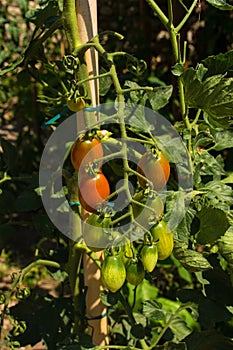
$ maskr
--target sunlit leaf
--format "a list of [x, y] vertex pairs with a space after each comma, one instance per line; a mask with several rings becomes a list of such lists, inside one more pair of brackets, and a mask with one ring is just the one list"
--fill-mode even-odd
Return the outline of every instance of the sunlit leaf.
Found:
[[207, 0], [208, 3], [217, 8], [220, 10], [233, 10], [233, 6], [227, 3], [226, 0]]

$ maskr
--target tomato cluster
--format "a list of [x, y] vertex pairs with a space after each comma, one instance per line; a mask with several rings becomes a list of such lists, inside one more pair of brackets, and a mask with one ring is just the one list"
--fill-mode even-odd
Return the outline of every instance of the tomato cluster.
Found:
[[145, 234], [146, 238], [143, 245], [139, 245], [138, 249], [135, 249], [132, 243], [128, 243], [124, 245], [120, 246], [120, 252], [112, 254], [112, 249], [108, 252], [103, 264], [102, 263], [101, 271], [102, 281], [105, 287], [112, 292], [115, 292], [121, 288], [126, 281], [135, 286], [139, 285], [143, 281], [146, 272], [151, 273], [156, 267], [158, 260], [164, 260], [168, 258], [172, 252], [174, 243], [173, 235], [164, 221], [162, 220], [153, 226], [150, 231]]
[[[145, 152], [138, 161], [137, 170], [138, 191], [134, 194], [130, 204], [132, 213], [130, 218], [139, 228], [144, 230], [144, 243], [139, 242], [133, 243], [126, 239], [123, 234], [118, 232], [113, 223], [114, 219], [110, 214], [105, 211], [101, 211], [101, 206], [110, 194], [110, 188], [108, 180], [102, 171], [104, 154], [102, 145], [100, 141], [97, 132], [93, 135], [84, 135], [80, 137], [75, 141], [71, 150], [71, 162], [79, 177], [78, 194], [79, 200], [82, 208], [91, 213], [87, 220], [83, 223], [83, 239], [89, 249], [95, 252], [105, 249], [105, 258], [101, 266], [101, 270], [102, 282], [107, 289], [114, 293], [120, 289], [126, 281], [135, 286], [139, 285], [143, 280], [146, 274], [152, 272], [156, 267], [158, 260], [164, 260], [168, 258], [172, 252], [174, 242], [172, 233], [163, 219], [164, 211], [164, 204], [158, 192], [166, 186], [170, 175], [170, 166], [167, 158], [161, 151], [152, 149]], [[125, 242], [120, 245], [115, 247], [117, 241]]]
[[[105, 199], [109, 196], [110, 192], [110, 187], [108, 181], [104, 175], [101, 170], [103, 153], [103, 149], [100, 141], [94, 136], [85, 135], [80, 137], [75, 141], [71, 150], [71, 162], [74, 168], [79, 175], [79, 183], [78, 190], [79, 200], [83, 208], [89, 212], [96, 212], [97, 209]], [[95, 161], [95, 169], [91, 167]]]

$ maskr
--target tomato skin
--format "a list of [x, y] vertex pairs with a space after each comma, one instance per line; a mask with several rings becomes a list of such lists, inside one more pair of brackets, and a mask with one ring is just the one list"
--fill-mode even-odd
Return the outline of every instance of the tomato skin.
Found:
[[110, 192], [110, 187], [108, 181], [104, 175], [100, 170], [94, 177], [92, 177], [86, 174], [81, 177], [81, 179], [79, 183], [78, 194], [80, 203], [83, 208], [88, 211], [93, 213], [97, 211], [97, 206], [99, 205], [109, 196]]
[[140, 203], [144, 204], [153, 209], [153, 211], [140, 205], [133, 202], [132, 203], [133, 214], [136, 221], [140, 224], [145, 227], [152, 222], [156, 223], [162, 216], [164, 212], [164, 207], [162, 199], [158, 196], [153, 197], [155, 198], [150, 198], [146, 197], [143, 190], [134, 195], [133, 199]]
[[[99, 158], [102, 158], [104, 153], [103, 154], [103, 149], [101, 144], [99, 140], [95, 137], [91, 140], [86, 140], [81, 137], [76, 140], [73, 145], [71, 151], [71, 162], [73, 166], [76, 171], [82, 170], [90, 163], [92, 163]], [[100, 160], [99, 165], [100, 168], [102, 164]]]
[[106, 218], [93, 213], [88, 218], [83, 224], [83, 237], [86, 244], [89, 249], [95, 252], [101, 251], [102, 250], [106, 247], [109, 237], [108, 229], [110, 225], [110, 221]]
[[[170, 165], [167, 159], [163, 153], [162, 152], [158, 152], [157, 156], [153, 155], [150, 151], [146, 151], [148, 152], [144, 153], [138, 163], [137, 169], [138, 173], [139, 173], [145, 177], [153, 183], [154, 189], [156, 191], [158, 191], [164, 188], [167, 182], [170, 175]], [[138, 176], [138, 180], [140, 185], [143, 189], [147, 187], [147, 181]]]
[[67, 101], [67, 106], [71, 111], [76, 112], [80, 111], [80, 110], [84, 109], [85, 105], [85, 100], [83, 98], [79, 97], [76, 102], [70, 99], [67, 100], [66, 103]]
[[172, 252], [173, 250], [174, 245], [174, 241], [173, 234], [167, 226], [167, 225], [162, 219], [158, 224], [153, 226], [150, 230], [151, 233], [155, 242], [158, 240], [158, 242], [156, 243], [158, 251], [158, 260], [164, 260], [168, 258]]
[[144, 267], [147, 272], [152, 272], [154, 269], [157, 263], [158, 257], [158, 253], [157, 246], [152, 244], [150, 245], [144, 245], [140, 253], [142, 263]]
[[126, 269], [126, 280], [131, 284], [135, 286], [139, 285], [143, 280], [145, 276], [145, 271], [141, 261], [139, 260], [135, 261], [131, 259], [127, 264]]
[[126, 270], [124, 265], [119, 255], [110, 255], [105, 258], [105, 259], [101, 267], [101, 278], [104, 285], [109, 290], [114, 293], [118, 291], [123, 285], [125, 281], [126, 277]]

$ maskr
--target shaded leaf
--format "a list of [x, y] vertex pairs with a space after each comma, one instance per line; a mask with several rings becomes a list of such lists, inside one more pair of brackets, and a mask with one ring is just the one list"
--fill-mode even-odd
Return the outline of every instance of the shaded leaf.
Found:
[[194, 138], [193, 143], [194, 148], [202, 147], [203, 148], [207, 147], [209, 145], [213, 144], [215, 140], [214, 141], [214, 137], [210, 134], [204, 131], [200, 131], [197, 136]]
[[218, 239], [226, 232], [229, 227], [229, 223], [225, 212], [217, 208], [213, 208], [209, 207], [208, 208], [204, 208], [198, 213], [198, 217], [200, 221], [200, 228], [197, 237], [197, 242], [200, 244], [212, 244]]
[[20, 212], [37, 210], [38, 209], [42, 207], [41, 197], [40, 197], [32, 190], [26, 190], [19, 195], [16, 200], [15, 203], [16, 210]]
[[211, 76], [220, 74], [224, 74], [233, 69], [233, 50], [232, 50], [225, 53], [221, 53], [217, 55], [207, 57], [206, 59], [202, 60], [202, 64], [208, 69], [206, 73], [205, 74], [205, 78]]
[[12, 213], [15, 209], [15, 196], [9, 191], [4, 190], [0, 196], [0, 213], [3, 214], [8, 213]]
[[194, 333], [187, 338], [186, 341], [189, 350], [232, 350], [233, 348], [233, 343], [230, 339], [219, 333], [215, 330], [205, 330], [205, 331]]
[[[232, 314], [228, 311], [227, 307], [223, 304], [221, 298], [217, 300], [212, 300], [207, 296], [206, 298], [202, 292], [197, 290], [184, 289], [179, 291], [178, 291], [177, 295], [178, 299], [184, 302], [191, 300], [198, 305], [198, 312], [199, 316], [198, 321], [201, 327], [210, 328], [214, 327], [216, 323], [224, 321], [228, 321], [232, 318]], [[214, 284], [213, 287], [214, 289]]]
[[176, 258], [187, 270], [192, 272], [201, 271], [212, 268], [212, 267], [206, 258], [201, 254], [196, 251], [187, 248], [187, 246], [185, 243], [181, 243], [177, 241], [175, 241], [174, 250], [173, 248], [173, 253]]
[[177, 227], [175, 231], [176, 231], [177, 237], [179, 240], [179, 241], [188, 243], [189, 237], [190, 237], [191, 225], [196, 213], [196, 212], [194, 209], [190, 208], [188, 208], [184, 217]]
[[155, 300], [147, 300], [142, 303], [142, 313], [147, 317], [154, 320], [162, 320], [164, 319], [166, 315], [166, 311], [162, 309], [162, 304], [158, 302]]
[[47, 214], [41, 214], [35, 213], [37, 214], [33, 215], [32, 220], [34, 226], [38, 233], [44, 234], [47, 237], [53, 234], [54, 230], [54, 226], [50, 220]]
[[175, 340], [180, 341], [187, 337], [187, 336], [193, 332], [193, 329], [189, 328], [186, 323], [181, 317], [177, 316], [178, 317], [173, 318], [171, 323], [170, 324], [169, 328], [170, 328], [175, 337]]
[[233, 228], [231, 225], [231, 227], [221, 238], [218, 242], [219, 251], [228, 262], [233, 265]]

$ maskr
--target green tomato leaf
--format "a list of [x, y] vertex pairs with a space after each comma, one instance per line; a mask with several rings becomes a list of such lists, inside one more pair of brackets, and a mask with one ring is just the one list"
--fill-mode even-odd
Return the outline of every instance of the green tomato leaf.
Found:
[[195, 152], [195, 161], [194, 182], [197, 187], [199, 182], [201, 182], [200, 176], [209, 175], [213, 176], [214, 180], [220, 180], [220, 176], [226, 174], [224, 168], [224, 163], [222, 158], [220, 155], [216, 157], [212, 156], [208, 151], [204, 150], [200, 151], [202, 152]]
[[[210, 181], [202, 187], [199, 188], [200, 193], [202, 193], [202, 196], [197, 195], [194, 199], [196, 206], [200, 205], [197, 205], [203, 203], [205, 206], [205, 202], [209, 207], [211, 205], [217, 208], [221, 209], [227, 213], [228, 212], [229, 212], [230, 207], [233, 203], [233, 195], [232, 188], [229, 186], [219, 181]], [[201, 210], [200, 206], [198, 210]]]
[[214, 137], [212, 135], [205, 131], [200, 131], [193, 141], [193, 145], [196, 150], [198, 147], [202, 147], [204, 148], [208, 146], [213, 144], [214, 142]]
[[217, 55], [207, 57], [207, 58], [201, 61], [203, 65], [207, 68], [207, 72], [205, 74], [205, 78], [216, 75], [221, 74], [225, 74], [225, 73], [229, 74], [229, 72], [233, 70], [233, 50], [232, 50], [225, 53], [221, 53]]
[[233, 249], [232, 251], [233, 243], [233, 226], [231, 226], [228, 231], [224, 234], [218, 242], [218, 244], [219, 250], [222, 255], [227, 261], [229, 264], [233, 265]]
[[215, 127], [220, 127], [224, 128], [229, 127], [233, 124], [233, 78], [226, 78], [223, 74], [214, 75], [209, 77], [204, 80], [200, 79], [204, 77], [200, 73], [200, 66], [195, 69], [193, 68], [188, 68], [183, 75], [184, 86], [185, 92], [185, 100], [187, 104], [190, 108], [197, 108], [202, 109], [205, 113], [205, 118], [209, 124]]
[[142, 312], [146, 317], [156, 321], [160, 320], [164, 320], [166, 315], [166, 311], [162, 309], [162, 304], [158, 302], [155, 300], [147, 300], [142, 303]]
[[212, 267], [206, 258], [201, 254], [196, 251], [187, 248], [187, 244], [176, 241], [175, 242], [173, 252], [173, 253], [175, 257], [188, 271], [192, 272], [201, 271], [209, 269], [213, 268]]
[[189, 237], [190, 237], [191, 225], [196, 213], [196, 212], [194, 209], [190, 208], [188, 208], [184, 217], [177, 227], [175, 231], [176, 231], [177, 239], [178, 237], [179, 241], [188, 243]]
[[233, 146], [233, 130], [224, 130], [218, 131], [214, 129], [213, 132], [214, 137], [215, 145], [213, 148], [217, 151], [220, 151], [227, 148], [232, 148]]
[[233, 10], [233, 6], [229, 4], [224, 0], [207, 0], [208, 3], [217, 8], [220, 10], [229, 10], [229, 11]]
[[175, 317], [173, 317], [172, 322], [171, 322], [169, 327], [174, 335], [175, 336], [175, 340], [179, 342], [181, 341], [194, 331], [189, 327], [188, 327], [186, 323], [181, 317], [177, 316]]
[[189, 350], [211, 350], [215, 349], [228, 350], [232, 350], [233, 348], [233, 342], [215, 329], [210, 329], [212, 330], [207, 330], [199, 332], [196, 332], [189, 336], [186, 342]]
[[198, 217], [200, 221], [200, 227], [199, 232], [197, 236], [197, 243], [200, 244], [208, 244], [208, 243], [212, 244], [218, 240], [225, 233], [229, 227], [229, 223], [225, 212], [217, 208], [204, 208], [198, 213]]
[[162, 87], [164, 86], [154, 88], [153, 91], [149, 92], [151, 91], [146, 92], [145, 94], [151, 105], [153, 110], [156, 111], [157, 111], [162, 108], [168, 103], [170, 98], [172, 94], [173, 89], [172, 85], [169, 85], [169, 86]]
[[171, 69], [172, 74], [176, 76], [180, 76], [182, 75], [184, 71], [184, 67], [183, 64], [179, 63], [176, 63]]
[[[140, 309], [141, 307], [142, 302], [146, 301], [147, 300], [151, 300], [157, 297], [159, 291], [157, 287], [151, 285], [149, 281], [145, 279], [144, 279], [142, 283], [137, 286], [137, 294], [136, 303], [134, 309], [136, 311]], [[134, 291], [135, 287], [132, 285], [128, 284], [129, 292], [128, 300], [131, 305], [134, 303]]]
[[151, 105], [151, 106], [154, 111], [157, 111], [165, 106], [168, 102], [171, 96], [173, 88], [172, 85], [156, 87], [151, 91], [145, 91], [141, 86], [142, 90], [138, 90], [140, 87], [137, 83], [130, 81], [126, 81], [124, 87], [127, 88], [135, 89], [135, 91], [131, 91], [130, 94], [130, 98], [131, 102], [137, 104], [137, 103], [142, 105], [145, 106], [148, 99]]

